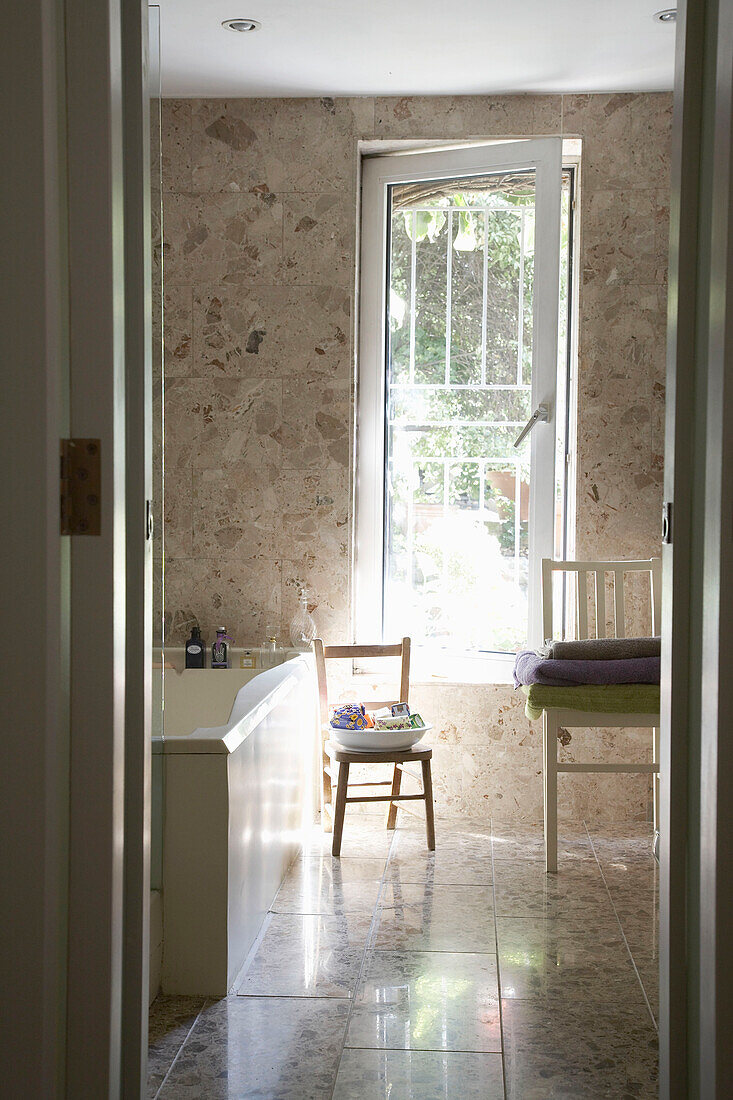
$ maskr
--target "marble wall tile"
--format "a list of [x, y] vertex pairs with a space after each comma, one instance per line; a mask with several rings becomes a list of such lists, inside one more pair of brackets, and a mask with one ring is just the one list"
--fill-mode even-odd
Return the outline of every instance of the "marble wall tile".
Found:
[[178, 191], [187, 192], [191, 190], [192, 179], [191, 160], [191, 133], [192, 105], [190, 100], [165, 99], [161, 101], [161, 133], [163, 190], [167, 192]]
[[266, 626], [280, 617], [281, 575], [281, 562], [261, 558], [221, 560], [217, 558], [198, 556], [189, 558], [165, 558], [165, 609], [168, 625], [168, 644], [181, 645], [189, 634], [192, 623], [198, 623], [207, 642], [213, 641], [217, 627], [224, 625], [238, 644], [255, 644], [264, 639]]
[[606, 188], [595, 190], [586, 196], [582, 212], [582, 276], [584, 289], [599, 283], [603, 286], [651, 284], [661, 281], [658, 259], [658, 222], [662, 222], [664, 213], [661, 196], [656, 189], [615, 189]]
[[271, 560], [277, 558], [281, 547], [280, 503], [276, 487], [279, 476], [278, 467], [272, 461], [255, 465], [239, 462], [220, 467], [196, 469], [192, 477], [192, 510], [193, 540], [197, 554], [222, 561], [239, 558]]
[[282, 402], [282, 428], [279, 438], [282, 448], [283, 468], [328, 467], [348, 467], [351, 414], [351, 387], [349, 382], [323, 382], [316, 380], [295, 378], [284, 380]]
[[223, 285], [195, 287], [193, 302], [194, 324], [194, 355], [198, 372], [251, 377], [296, 377], [307, 379], [338, 376], [349, 379], [351, 366], [352, 325], [350, 296], [346, 288], [329, 286], [263, 287], [242, 288]]
[[333, 284], [346, 288], [352, 286], [354, 279], [353, 269], [356, 237], [355, 214], [355, 202], [352, 196], [333, 193], [282, 194], [283, 211], [283, 250], [282, 281], [286, 284]]
[[244, 461], [256, 463], [281, 460], [280, 439], [282, 433], [282, 408], [281, 385], [277, 380], [269, 382], [256, 380], [219, 378], [213, 380], [198, 378], [176, 378], [168, 381], [166, 388], [166, 465], [178, 466], [190, 464], [197, 468], [220, 468], [231, 463]]
[[182, 377], [192, 373], [193, 289], [190, 285], [171, 286], [165, 288], [163, 307], [164, 327], [164, 368], [166, 377]]
[[354, 190], [357, 176], [355, 138], [373, 126], [370, 102], [348, 98], [324, 99], [245, 99], [192, 101], [191, 125], [192, 189], [197, 191], [304, 192], [332, 192], [337, 189]]
[[283, 204], [275, 195], [257, 195], [236, 193], [210, 194], [170, 193], [166, 201], [164, 232], [164, 257], [166, 285], [202, 283], [229, 283], [246, 285], [259, 282], [270, 284], [279, 282], [282, 272]]
[[448, 138], [531, 136], [537, 134], [559, 133], [561, 122], [561, 96], [518, 95], [505, 97], [465, 96], [428, 97], [418, 96], [394, 97], [376, 97], [375, 102], [375, 138]]

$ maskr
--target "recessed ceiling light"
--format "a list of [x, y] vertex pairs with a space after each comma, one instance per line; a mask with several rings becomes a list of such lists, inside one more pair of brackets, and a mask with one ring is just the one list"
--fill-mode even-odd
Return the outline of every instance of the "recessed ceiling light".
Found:
[[223, 21], [222, 26], [227, 29], [238, 32], [247, 32], [254, 31], [260, 28], [261, 24], [256, 20], [248, 18], [234, 18]]
[[659, 23], [668, 24], [672, 24], [676, 23], [676, 17], [677, 13], [676, 9], [664, 9], [655, 13], [653, 18]]

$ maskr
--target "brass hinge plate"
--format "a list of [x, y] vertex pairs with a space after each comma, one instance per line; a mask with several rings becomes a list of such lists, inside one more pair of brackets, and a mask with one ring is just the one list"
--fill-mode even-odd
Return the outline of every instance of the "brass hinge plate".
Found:
[[60, 456], [60, 481], [61, 535], [101, 535], [101, 443], [99, 439], [83, 438], [61, 439]]

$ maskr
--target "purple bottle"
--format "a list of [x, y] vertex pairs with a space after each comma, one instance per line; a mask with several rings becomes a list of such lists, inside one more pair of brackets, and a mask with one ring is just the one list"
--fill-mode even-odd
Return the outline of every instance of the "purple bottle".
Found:
[[228, 643], [234, 640], [227, 635], [226, 628], [216, 628], [216, 639], [212, 645], [212, 652], [211, 669], [220, 668], [226, 669], [230, 668], [229, 650]]

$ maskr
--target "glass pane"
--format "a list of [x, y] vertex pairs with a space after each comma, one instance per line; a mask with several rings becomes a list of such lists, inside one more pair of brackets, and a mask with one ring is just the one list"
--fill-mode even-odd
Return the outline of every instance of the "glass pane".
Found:
[[414, 378], [415, 383], [426, 384], [445, 381], [446, 308], [447, 292], [448, 219], [442, 211], [415, 211], [410, 225], [416, 250], [415, 275]]
[[411, 220], [412, 214], [394, 218], [392, 225], [391, 256], [391, 271], [389, 317], [390, 353], [394, 381], [407, 381], [410, 377], [410, 341], [412, 298], [412, 240], [405, 223]]
[[496, 384], [510, 384], [517, 381], [517, 355], [519, 331], [519, 307], [521, 228], [521, 215], [513, 212], [491, 210], [487, 214], [488, 255], [487, 274], [487, 330], [486, 373], [487, 381]]
[[458, 209], [452, 215], [450, 383], [455, 384], [480, 384], [482, 377], [483, 316], [484, 306], [484, 218], [483, 213]]
[[390, 302], [390, 351], [387, 380], [387, 538], [385, 560], [385, 635], [408, 632], [415, 640], [460, 650], [510, 652], [525, 643], [528, 625], [530, 438], [517, 450], [513, 443], [531, 413], [534, 259], [534, 173], [523, 172], [470, 179], [406, 184], [391, 189]]

